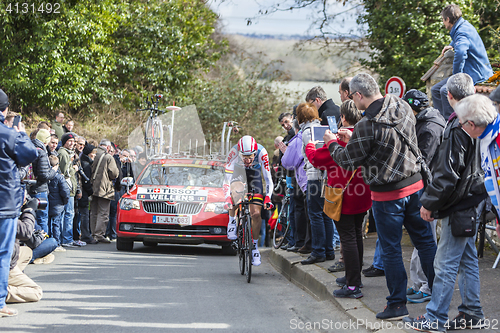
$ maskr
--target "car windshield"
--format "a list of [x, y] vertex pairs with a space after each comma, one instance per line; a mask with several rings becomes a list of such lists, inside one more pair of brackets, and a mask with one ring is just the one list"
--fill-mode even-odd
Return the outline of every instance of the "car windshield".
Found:
[[140, 185], [157, 185], [180, 186], [218, 187], [222, 187], [224, 178], [223, 167], [219, 166], [183, 166], [154, 164], [150, 164], [143, 173], [141, 178], [138, 183]]

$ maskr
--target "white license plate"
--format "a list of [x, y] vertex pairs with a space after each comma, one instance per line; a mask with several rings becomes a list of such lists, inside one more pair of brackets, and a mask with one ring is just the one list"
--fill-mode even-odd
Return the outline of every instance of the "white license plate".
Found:
[[153, 223], [173, 224], [184, 225], [191, 225], [191, 216], [153, 216]]

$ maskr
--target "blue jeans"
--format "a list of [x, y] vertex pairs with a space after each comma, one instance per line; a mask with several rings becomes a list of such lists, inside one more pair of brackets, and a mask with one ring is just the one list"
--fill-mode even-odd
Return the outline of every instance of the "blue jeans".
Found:
[[324, 203], [324, 198], [321, 198], [321, 180], [308, 180], [307, 187], [307, 197], [308, 213], [311, 226], [312, 250], [311, 255], [318, 258], [323, 258], [327, 255], [329, 256], [334, 254], [333, 241], [333, 220], [326, 215], [323, 211]]
[[448, 217], [442, 219], [441, 234], [434, 263], [435, 271], [434, 283], [432, 289], [432, 298], [426, 308], [427, 312], [425, 316], [432, 322], [438, 322], [438, 330], [445, 330], [444, 326], [448, 319], [448, 313], [454, 290], [455, 282], [458, 273], [458, 286], [461, 294], [462, 304], [458, 307], [458, 311], [483, 319], [484, 316], [480, 302], [480, 283], [477, 253], [475, 243], [475, 237], [454, 237], [451, 233], [451, 228]]
[[265, 219], [262, 219], [262, 222], [260, 232], [260, 239], [258, 245], [259, 247], [263, 247], [265, 245], [266, 231], [266, 226], [267, 224]]
[[445, 119], [446, 122], [449, 118], [449, 117], [454, 111], [449, 102], [447, 97], [448, 91], [446, 85], [449, 78], [445, 78], [440, 82], [434, 85], [431, 89], [432, 99], [434, 108], [438, 109]]
[[64, 211], [59, 215], [55, 216], [51, 216], [49, 219], [49, 236], [55, 239], [59, 247], [61, 244], [61, 235], [62, 223], [64, 216]]
[[73, 229], [74, 207], [74, 197], [70, 197], [68, 202], [65, 206], [64, 217], [62, 222], [61, 241], [62, 244], [72, 244], [74, 240], [73, 239]]
[[56, 240], [53, 238], [46, 238], [39, 246], [32, 250], [32, 258], [30, 262], [31, 264], [35, 259], [43, 257], [53, 252], [58, 245]]
[[430, 224], [420, 217], [420, 196], [423, 190], [421, 190], [401, 199], [386, 201], [373, 201], [373, 213], [377, 229], [378, 236], [383, 252], [383, 260], [387, 286], [390, 294], [387, 298], [387, 305], [390, 307], [406, 304], [407, 274], [403, 263], [401, 246], [402, 232], [402, 227], [404, 225], [414, 245], [418, 249], [423, 271], [428, 279], [430, 287], [432, 288], [431, 281], [434, 281], [434, 272], [433, 263], [436, 250], [436, 245], [434, 241]]
[[[35, 229], [38, 230], [42, 230], [46, 233], [48, 233], [48, 208], [49, 210], [48, 203], [46, 207], [44, 210], [37, 209], [36, 214], [36, 224]], [[48, 193], [46, 192], [38, 192], [34, 197], [45, 200], [47, 203], [48, 201]]]
[[376, 269], [384, 270], [383, 259], [382, 260], [383, 254], [383, 250], [380, 244], [380, 242], [378, 238], [376, 242], [376, 247], [373, 262], [373, 267], [378, 268]]
[[333, 245], [335, 246], [339, 244], [340, 244], [340, 237], [338, 233], [337, 229], [335, 225], [335, 224], [334, 222], [333, 229], [334, 230], [333, 237]]
[[8, 293], [7, 291], [8, 281], [10, 269], [10, 263], [16, 237], [17, 229], [17, 218], [5, 218], [0, 220], [0, 309], [4, 307], [6, 298]]

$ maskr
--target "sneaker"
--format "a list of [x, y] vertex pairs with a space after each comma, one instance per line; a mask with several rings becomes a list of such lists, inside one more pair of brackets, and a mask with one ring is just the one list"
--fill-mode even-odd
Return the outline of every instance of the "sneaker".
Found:
[[282, 250], [287, 250], [288, 248], [288, 243], [283, 244], [280, 248]]
[[359, 287], [355, 287], [355, 288], [356, 289], [352, 290], [348, 287], [344, 285], [342, 288], [333, 292], [333, 296], [339, 298], [353, 298], [357, 299], [363, 297], [363, 295], [361, 292]]
[[407, 295], [407, 300], [412, 303], [421, 303], [426, 302], [431, 300], [431, 294], [427, 294], [420, 291], [418, 291], [418, 292], [412, 295]]
[[49, 264], [54, 261], [55, 256], [51, 253], [43, 257], [35, 259], [33, 262], [33, 264]]
[[446, 322], [448, 323], [444, 326], [449, 330], [474, 329], [481, 329], [487, 327], [485, 320], [468, 314], [466, 313], [460, 312], [453, 320]]
[[97, 240], [93, 239], [90, 240], [85, 242], [88, 244], [98, 244], [99, 242]]
[[367, 277], [372, 277], [385, 276], [385, 272], [384, 271], [377, 268], [376, 269], [373, 265], [368, 268], [369, 269], [363, 270], [363, 274]]
[[[336, 280], [336, 284], [341, 287], [342, 287], [346, 285], [346, 278], [345, 276], [343, 277], [337, 278]], [[361, 283], [359, 287], [359, 288], [363, 288], [363, 284]]]
[[72, 248], [77, 246], [72, 243], [65, 243], [67, 244], [62, 244], [63, 248], [64, 247]]
[[408, 288], [406, 294], [407, 296], [416, 294], [417, 292], [416, 290], [411, 287], [412, 288]]
[[6, 306], [5, 306], [1, 309], [0, 310], [0, 317], [7, 317], [16, 316], [18, 313], [19, 312], [15, 309], [9, 308]]
[[87, 244], [86, 242], [79, 240], [76, 241], [75, 242], [74, 240], [73, 245], [80, 247], [86, 246]]
[[378, 313], [376, 316], [377, 319], [386, 320], [400, 320], [404, 317], [408, 317], [408, 312], [406, 306], [407, 305], [402, 304], [404, 305], [390, 307], [388, 306], [385, 307], [383, 312]]
[[328, 271], [331, 272], [336, 272], [345, 271], [345, 268], [344, 263], [339, 261], [333, 265], [329, 267], [328, 266]]
[[227, 238], [230, 240], [235, 240], [237, 239], [236, 222], [235, 220], [233, 223], [228, 223], [227, 230]]
[[258, 249], [253, 249], [252, 252], [252, 265], [255, 266], [259, 266], [261, 263], [261, 258], [260, 253]]
[[437, 333], [446, 332], [438, 330], [438, 321], [432, 322], [427, 319], [423, 315], [416, 318], [411, 318], [409, 317], [403, 318], [404, 326], [406, 328], [411, 328], [415, 330], [420, 331], [433, 333]]
[[64, 252], [67, 250], [61, 246], [59, 246], [53, 251], [58, 252]]

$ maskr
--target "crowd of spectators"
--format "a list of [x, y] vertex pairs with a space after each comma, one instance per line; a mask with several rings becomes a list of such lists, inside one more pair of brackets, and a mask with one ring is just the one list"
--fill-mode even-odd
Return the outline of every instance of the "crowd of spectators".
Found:
[[55, 120], [50, 123], [41, 121], [28, 137], [23, 123], [14, 121], [18, 114], [8, 111], [8, 96], [0, 89], [0, 140], [3, 148], [0, 152], [0, 190], [3, 201], [0, 207], [0, 316], [14, 316], [17, 311], [6, 306], [7, 303], [36, 302], [42, 298], [43, 290], [23, 272], [27, 264], [50, 264], [56, 257], [55, 252], [63, 252], [69, 248], [78, 249], [88, 244], [109, 243], [116, 239], [116, 213], [118, 200], [127, 190], [120, 185], [122, 177], [133, 177], [141, 172], [146, 163], [146, 157], [139, 146], [132, 149], [121, 149], [107, 139], [103, 139], [98, 143], [75, 133], [75, 122], [71, 120], [65, 121], [65, 115], [61, 112], [56, 113]]
[[[484, 211], [499, 212], [498, 170], [500, 121], [499, 115], [500, 89], [493, 91], [489, 98], [475, 93], [475, 83], [487, 80], [492, 73], [483, 44], [474, 28], [462, 18], [460, 8], [455, 5], [447, 5], [441, 14], [444, 26], [449, 30], [453, 41], [442, 52], [455, 48], [454, 74], [432, 88], [433, 108], [427, 94], [412, 88], [401, 98], [391, 95], [383, 96], [375, 79], [364, 73], [343, 79], [338, 90], [342, 103], [339, 108], [317, 85], [308, 92], [304, 102], [294, 107], [294, 112], [281, 114], [278, 120], [288, 135], [291, 128], [295, 136], [274, 143], [281, 152], [273, 166], [286, 168], [289, 173], [281, 173], [293, 187], [290, 218], [291, 238], [281, 249], [310, 255], [300, 263], [304, 265], [335, 259], [336, 242], [334, 232], [338, 231], [340, 242], [340, 259], [327, 270], [334, 272], [345, 271], [345, 276], [335, 279], [340, 289], [333, 292], [336, 298], [358, 298], [363, 296], [361, 277], [385, 277], [388, 289], [387, 306], [375, 316], [383, 320], [404, 320], [408, 327], [423, 331], [439, 332], [457, 328], [482, 328], [485, 324], [481, 305], [478, 260], [475, 242], [478, 224]], [[337, 222], [325, 214], [322, 190], [325, 186], [344, 189], [341, 214]], [[363, 221], [367, 219], [378, 235], [373, 265], [363, 271]], [[407, 232], [414, 246], [408, 277], [402, 258], [401, 241], [403, 230]], [[328, 124], [327, 119], [334, 114], [339, 121], [337, 134], [327, 129], [322, 139], [312, 139], [313, 128]], [[456, 281], [463, 299], [455, 318], [447, 318]], [[425, 314], [416, 318], [408, 317], [407, 303], [428, 303]], [[439, 218], [441, 222], [441, 239], [437, 242], [436, 225]]]

